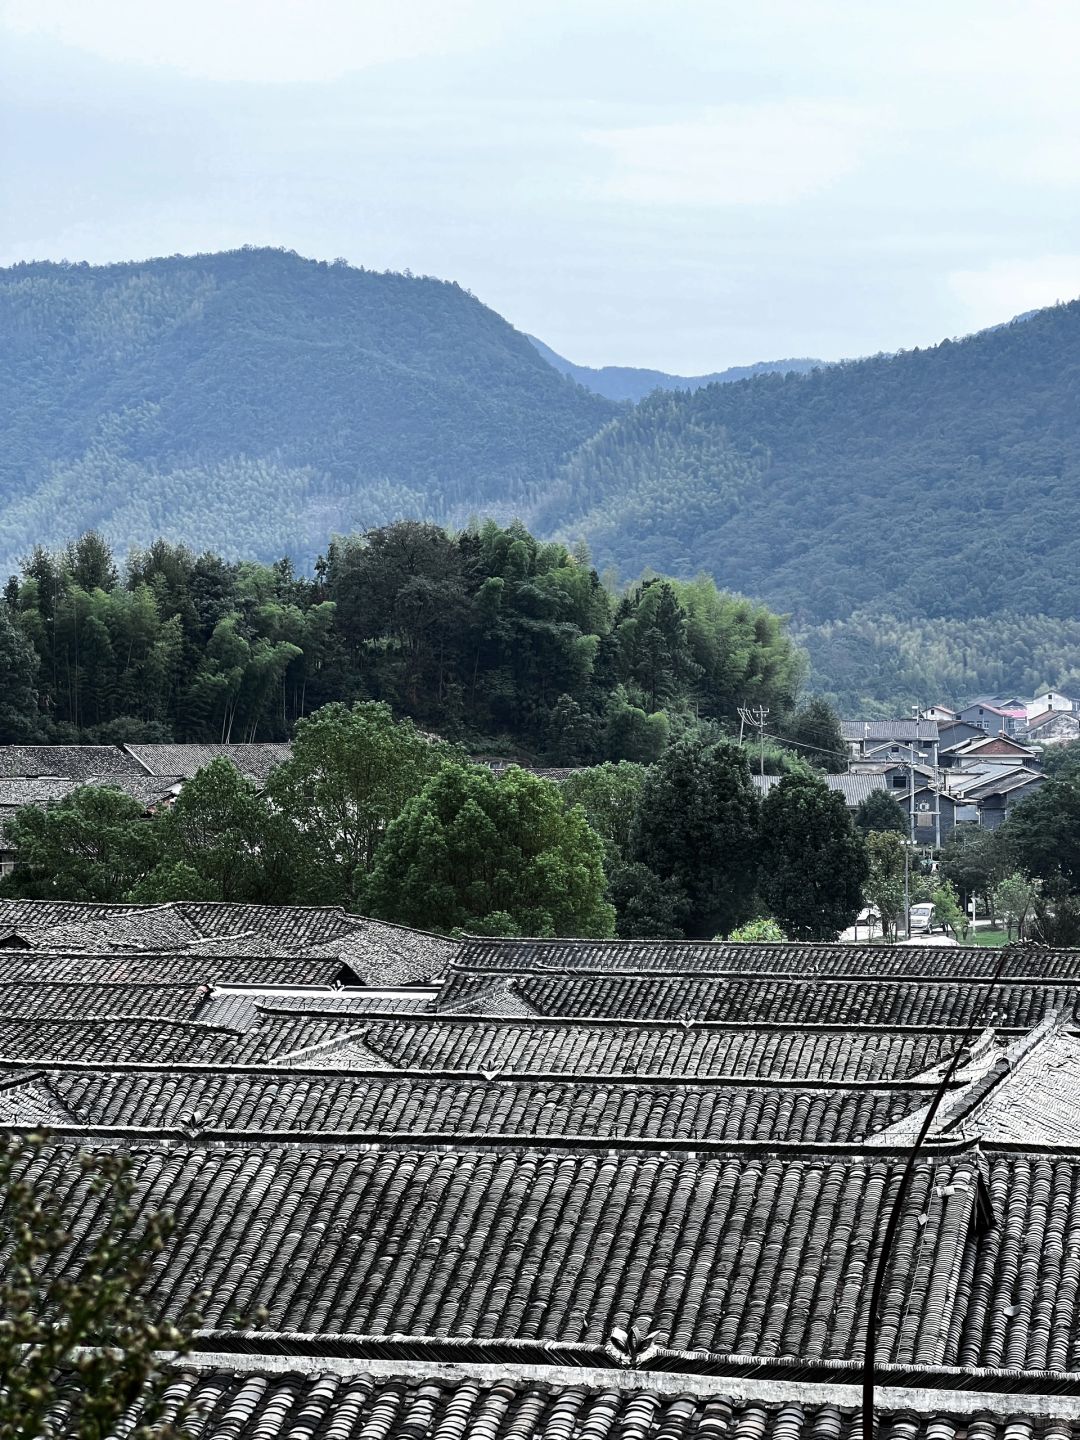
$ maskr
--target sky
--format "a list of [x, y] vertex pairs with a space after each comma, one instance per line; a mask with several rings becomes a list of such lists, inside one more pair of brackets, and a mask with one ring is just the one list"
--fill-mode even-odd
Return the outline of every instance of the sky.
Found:
[[0, 264], [43, 258], [99, 262], [254, 245], [281, 245], [309, 256], [456, 280], [509, 320], [577, 363], [641, 365], [687, 375], [791, 355], [833, 359], [928, 344], [1080, 295], [1080, 4], [1066, 0], [440, 0], [0, 0]]

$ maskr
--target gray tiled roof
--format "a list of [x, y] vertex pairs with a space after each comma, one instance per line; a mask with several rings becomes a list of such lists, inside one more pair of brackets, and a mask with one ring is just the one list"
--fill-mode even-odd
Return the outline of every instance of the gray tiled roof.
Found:
[[[604, 1025], [593, 1022], [533, 1022], [439, 1019], [417, 1016], [399, 1020], [375, 1020], [339, 1026], [340, 1039], [327, 1038], [327, 1049], [309, 1063], [367, 1069], [371, 1053], [393, 1068], [577, 1075], [648, 1075], [794, 1077], [809, 1080], [908, 1079], [955, 1050], [959, 1038], [955, 1032], [838, 1029], [817, 1031], [804, 1027], [758, 1029], [634, 1023]], [[349, 1052], [355, 1037], [363, 1056], [355, 1062]]]
[[[955, 980], [813, 979], [744, 975], [711, 976], [705, 975], [676, 976], [569, 974], [556, 976], [525, 972], [498, 979], [522, 999], [518, 1014], [659, 1019], [888, 1025], [962, 1025], [985, 1014], [1002, 1026], [1035, 1025], [1050, 1009], [1073, 1015], [1080, 1000], [1080, 984], [1034, 982], [1027, 984], [998, 984], [991, 993], [986, 987]], [[479, 980], [490, 985], [491, 977], [456, 970], [441, 989], [436, 1008], [443, 1013], [485, 1013], [477, 999]]]
[[[175, 1232], [154, 1265], [150, 1303], [157, 1313], [176, 1314], [201, 1287], [205, 1327], [230, 1327], [265, 1305], [267, 1330], [331, 1334], [465, 1336], [601, 1344], [632, 1324], [672, 1349], [811, 1359], [856, 1357], [862, 1350], [867, 1267], [879, 1240], [879, 1217], [899, 1183], [904, 1157], [725, 1155], [698, 1157], [543, 1150], [345, 1149], [239, 1145], [213, 1148], [137, 1147], [130, 1152], [140, 1204], [174, 1214]], [[948, 1350], [979, 1181], [978, 1155], [926, 1157], [915, 1166], [882, 1309], [881, 1358], [938, 1364]], [[1078, 1298], [1038, 1296], [984, 1339], [978, 1325], [997, 1311], [1020, 1256], [974, 1240], [974, 1275], [994, 1278], [968, 1309], [973, 1354], [1011, 1353], [1018, 1335], [1033, 1362], [1074, 1331]], [[21, 1156], [17, 1176], [49, 1190], [83, 1240], [103, 1222], [100, 1198], [71, 1144], [51, 1144]], [[1047, 1209], [1048, 1194], [1037, 1185], [1025, 1187], [1028, 1231], [1019, 1248], [1035, 1253], [1046, 1226], [1063, 1235], [1068, 1215]]]
[[55, 776], [83, 783], [128, 777], [146, 777], [148, 772], [136, 759], [119, 746], [69, 745], [46, 746], [30, 745], [0, 745], [0, 776], [12, 778], [22, 777]]
[[[456, 1440], [463, 1436], [495, 1440], [687, 1440], [858, 1440], [860, 1419], [855, 1409], [817, 1400], [803, 1388], [770, 1401], [730, 1398], [721, 1379], [665, 1385], [664, 1378], [643, 1373], [628, 1384], [617, 1375], [585, 1371], [578, 1382], [547, 1383], [517, 1376], [511, 1366], [460, 1365], [453, 1376], [433, 1364], [431, 1376], [367, 1374], [362, 1361], [347, 1367], [309, 1365], [305, 1373], [291, 1373], [252, 1358], [211, 1369], [188, 1359], [185, 1369], [175, 1372], [166, 1390], [166, 1418], [187, 1407], [182, 1433], [191, 1440], [269, 1440], [273, 1437], [384, 1440]], [[1080, 1430], [1068, 1398], [1046, 1404], [1044, 1414], [1015, 1413], [1008, 1396], [972, 1396], [960, 1415], [944, 1398], [926, 1413], [900, 1412], [887, 1391], [880, 1395], [881, 1440], [1076, 1440]], [[130, 1418], [133, 1427], [145, 1417], [138, 1404]], [[59, 1426], [68, 1418], [63, 1410], [56, 1418]]]
[[744, 1140], [846, 1142], [885, 1129], [928, 1101], [927, 1088], [852, 1089], [770, 1086], [704, 1086], [687, 1081], [661, 1083], [515, 1080], [488, 1082], [481, 1077], [449, 1078], [386, 1075], [262, 1073], [227, 1071], [178, 1072], [166, 1070], [114, 1071], [100, 1070], [50, 1071], [47, 1085], [67, 1110], [83, 1124], [170, 1128], [197, 1117], [205, 1130], [435, 1134], [628, 1137], [666, 1137], [673, 1143]]
[[[496, 939], [473, 937], [462, 942], [455, 968], [461, 971], [519, 974], [528, 971], [562, 973], [582, 971], [634, 973], [771, 974], [810, 978], [854, 976], [893, 978], [936, 976], [959, 981], [992, 976], [1001, 954], [995, 947], [885, 946], [846, 944], [750, 943], [670, 941]], [[1080, 950], [1052, 950], [1031, 946], [1011, 946], [1005, 959], [1003, 975], [1058, 979], [1080, 978]]]
[[274, 766], [288, 759], [291, 752], [290, 744], [282, 742], [257, 742], [236, 744], [129, 744], [123, 748], [148, 772], [154, 775], [190, 778], [216, 758], [229, 759], [243, 775], [260, 782], [265, 780]]
[[847, 741], [883, 741], [898, 740], [906, 743], [915, 740], [922, 742], [937, 741], [939, 734], [938, 721], [921, 719], [917, 722], [913, 719], [902, 719], [888, 720], [845, 720], [841, 722], [842, 737]]

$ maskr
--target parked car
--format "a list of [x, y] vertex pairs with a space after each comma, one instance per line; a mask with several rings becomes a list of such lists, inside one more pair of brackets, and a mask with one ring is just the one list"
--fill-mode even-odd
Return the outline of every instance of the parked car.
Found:
[[920, 902], [910, 907], [909, 914], [909, 926], [912, 934], [928, 934], [943, 928], [935, 919], [935, 905], [931, 902]]

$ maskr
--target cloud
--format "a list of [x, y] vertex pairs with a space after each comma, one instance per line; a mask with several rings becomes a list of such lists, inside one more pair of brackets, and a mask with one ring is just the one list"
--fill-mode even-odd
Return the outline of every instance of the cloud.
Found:
[[946, 279], [955, 297], [968, 309], [971, 328], [975, 329], [1001, 322], [1023, 312], [1048, 306], [1080, 296], [1080, 254], [1050, 254], [1036, 257], [996, 261], [977, 269], [953, 270]]
[[589, 131], [585, 138], [609, 154], [612, 168], [602, 183], [605, 197], [642, 204], [693, 206], [787, 206], [824, 190], [860, 167], [880, 126], [877, 117], [863, 107], [838, 103], [792, 100], [787, 102], [728, 105], [709, 109], [686, 121]]
[[0, 0], [0, 26], [24, 35], [40, 35], [113, 61], [173, 69], [206, 79], [229, 82], [269, 82], [326, 81], [388, 62], [476, 49], [497, 39], [503, 26], [491, 0], [329, 0], [310, 5], [287, 0], [184, 0], [184, 4], [156, 4], [135, 0]]

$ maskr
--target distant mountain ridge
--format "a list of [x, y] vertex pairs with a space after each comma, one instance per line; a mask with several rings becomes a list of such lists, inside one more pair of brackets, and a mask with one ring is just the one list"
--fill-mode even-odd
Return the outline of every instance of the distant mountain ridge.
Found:
[[938, 346], [831, 365], [802, 375], [767, 375], [687, 393], [655, 393], [582, 443], [533, 520], [539, 529], [588, 538], [597, 562], [634, 576], [646, 565], [685, 576], [704, 568], [724, 585], [764, 599], [812, 624], [884, 607], [897, 616], [967, 617], [1022, 614], [1067, 617], [1077, 613], [1073, 578], [1080, 568], [1080, 302], [1071, 302]]
[[4, 574], [36, 542], [55, 544], [94, 526], [122, 549], [161, 534], [233, 556], [286, 554], [309, 564], [329, 534], [415, 515], [457, 524], [479, 509], [504, 518], [529, 510], [561, 460], [616, 413], [615, 405], [568, 382], [547, 364], [523, 335], [455, 283], [307, 260], [284, 250], [249, 250], [110, 265], [31, 263], [0, 270], [0, 562]]
[[719, 372], [695, 376], [678, 376], [656, 370], [621, 366], [590, 367], [571, 363], [535, 336], [526, 336], [547, 362], [557, 370], [593, 392], [615, 402], [638, 402], [656, 390], [695, 390], [714, 383], [731, 383], [760, 374], [781, 373], [806, 373], [827, 363], [813, 358], [786, 359], [732, 367]]

